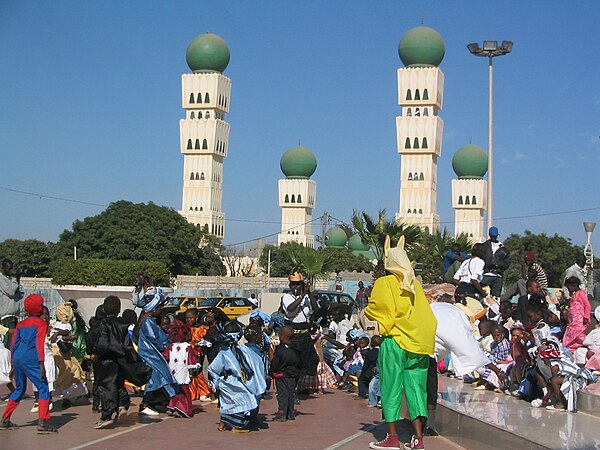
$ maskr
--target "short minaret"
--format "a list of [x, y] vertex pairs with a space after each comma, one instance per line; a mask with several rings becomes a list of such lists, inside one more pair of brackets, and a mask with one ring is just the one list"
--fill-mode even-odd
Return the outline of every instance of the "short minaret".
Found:
[[286, 178], [279, 180], [279, 205], [282, 209], [282, 222], [281, 231], [278, 236], [278, 245], [286, 242], [295, 241], [307, 247], [314, 248], [314, 236], [312, 232], [312, 212], [316, 204], [316, 182], [310, 179], [317, 167], [317, 161], [315, 155], [305, 147], [298, 146], [291, 148], [285, 152], [280, 161], [280, 167]]
[[224, 239], [224, 228], [225, 216], [222, 210], [223, 159], [227, 156], [230, 126], [224, 119], [225, 114], [229, 112], [231, 88], [231, 80], [222, 74], [230, 60], [229, 48], [223, 39], [213, 34], [207, 33], [198, 36], [189, 44], [186, 54], [187, 63], [193, 73], [182, 75], [182, 105], [185, 111], [185, 118], [180, 120], [180, 150], [184, 157], [182, 208], [179, 212], [191, 223], [199, 226], [209, 233], [220, 239]]
[[452, 158], [452, 166], [459, 179], [452, 179], [452, 205], [455, 210], [455, 237], [462, 233], [467, 234], [473, 243], [483, 242], [486, 238], [484, 231], [484, 213], [487, 207], [487, 181], [483, 179], [487, 171], [488, 163], [487, 153], [480, 147], [469, 144], [459, 149]]
[[438, 67], [446, 53], [444, 43], [438, 31], [428, 27], [420, 26], [408, 31], [401, 39], [398, 49], [399, 55], [405, 67], [398, 69], [398, 101], [402, 108], [402, 115], [396, 118], [397, 134], [397, 149], [401, 156], [400, 179], [400, 207], [395, 219], [408, 224], [422, 226], [432, 234], [439, 229], [440, 220], [436, 210], [437, 186], [437, 159], [441, 154], [443, 127], [443, 122], [438, 113], [443, 104], [444, 74]]

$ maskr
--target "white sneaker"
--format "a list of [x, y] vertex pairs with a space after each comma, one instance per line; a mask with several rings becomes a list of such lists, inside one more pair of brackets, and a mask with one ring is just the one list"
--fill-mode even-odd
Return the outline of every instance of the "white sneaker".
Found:
[[199, 397], [199, 401], [204, 402], [210, 402], [213, 400], [210, 397], [202, 395], [202, 396]]
[[37, 402], [35, 402], [32, 407], [30, 411], [32, 413], [37, 413], [39, 411], [39, 407]]
[[146, 407], [144, 410], [140, 411], [140, 414], [151, 416], [158, 416], [160, 413], [151, 409], [152, 408]]

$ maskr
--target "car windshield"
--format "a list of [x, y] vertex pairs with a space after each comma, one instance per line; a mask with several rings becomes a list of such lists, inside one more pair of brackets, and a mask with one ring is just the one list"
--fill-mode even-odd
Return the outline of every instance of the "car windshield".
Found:
[[209, 299], [204, 299], [199, 302], [199, 306], [206, 307], [212, 307], [216, 305], [219, 299], [215, 298], [207, 298]]
[[166, 306], [175, 306], [177, 307], [183, 302], [184, 298], [185, 297], [168, 297], [167, 299]]

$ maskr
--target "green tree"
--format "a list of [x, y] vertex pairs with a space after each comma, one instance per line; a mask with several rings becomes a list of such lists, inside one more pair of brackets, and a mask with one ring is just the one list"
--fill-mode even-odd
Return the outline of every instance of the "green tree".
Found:
[[337, 248], [328, 247], [318, 250], [325, 253], [327, 257], [327, 264], [326, 266], [329, 272], [333, 272], [338, 273], [344, 271], [369, 272], [374, 271], [374, 266], [369, 260], [364, 257], [355, 255], [347, 248]]
[[106, 210], [98, 215], [75, 221], [71, 230], [66, 230], [61, 234], [56, 247], [57, 257], [69, 258], [73, 253], [73, 248], [77, 247], [79, 256], [84, 259], [103, 259], [149, 261], [157, 261], [166, 265], [173, 275], [196, 273], [204, 275], [213, 275], [225, 273], [223, 265], [218, 255], [218, 240], [199, 228], [191, 224], [173, 209], [149, 203], [136, 204], [126, 201], [118, 201], [110, 204]]
[[0, 260], [7, 259], [12, 260], [14, 264], [22, 270], [22, 275], [29, 277], [51, 277], [51, 266], [54, 259], [54, 244], [50, 242], [46, 243], [35, 239], [25, 240], [8, 239], [0, 243]]
[[268, 258], [269, 250], [271, 253], [271, 269], [270, 274], [274, 277], [287, 277], [293, 269], [295, 264], [292, 259], [291, 255], [294, 251], [298, 251], [305, 246], [293, 241], [291, 242], [283, 243], [279, 246], [269, 244], [265, 246], [259, 259], [259, 264], [263, 269], [266, 274], [268, 270]]
[[124, 286], [133, 285], [138, 273], [143, 272], [147, 274], [156, 286], [169, 286], [169, 271], [165, 264], [157, 262], [134, 261], [128, 260], [88, 259], [63, 259], [57, 263], [52, 277], [54, 284], [59, 285], [75, 284], [89, 286], [105, 285], [114, 286]]
[[369, 245], [373, 251], [377, 260], [377, 264], [374, 274], [375, 279], [385, 274], [383, 261], [384, 257], [384, 245], [386, 236], [390, 236], [392, 246], [396, 245], [400, 236], [405, 236], [405, 248], [409, 250], [421, 239], [423, 232], [419, 226], [413, 225], [407, 225], [401, 222], [386, 219], [386, 209], [380, 209], [377, 218], [374, 218], [365, 212], [353, 211], [352, 223], [363, 243]]
[[572, 244], [570, 239], [562, 237], [556, 234], [550, 236], [545, 233], [535, 234], [528, 230], [525, 230], [524, 235], [512, 234], [507, 237], [503, 242], [510, 252], [511, 258], [511, 264], [509, 268], [505, 273], [505, 286], [515, 282], [524, 275], [523, 271], [525, 270], [524, 255], [524, 251], [533, 251], [537, 257], [537, 261], [542, 267], [546, 273], [550, 287], [560, 287], [562, 284], [562, 275], [565, 270], [575, 262], [576, 255], [583, 253], [583, 248]]

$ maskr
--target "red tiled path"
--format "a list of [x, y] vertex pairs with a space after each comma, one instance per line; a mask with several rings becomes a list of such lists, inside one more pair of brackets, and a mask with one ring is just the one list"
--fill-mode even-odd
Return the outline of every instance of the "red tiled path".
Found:
[[[268, 429], [244, 434], [217, 431], [218, 411], [210, 404], [196, 404], [197, 414], [192, 419], [177, 419], [161, 416], [157, 419], [140, 417], [136, 412], [120, 420], [113, 428], [94, 430], [93, 425], [98, 418], [98, 414], [92, 414], [90, 405], [77, 405], [63, 411], [53, 411], [53, 421], [60, 427], [57, 435], [37, 435], [35, 431], [36, 415], [29, 412], [33, 399], [25, 399], [13, 416], [13, 421], [21, 425], [20, 429], [13, 431], [0, 431], [0, 449], [116, 449], [145, 447], [155, 449], [191, 448], [195, 446], [205, 448], [233, 449], [238, 448], [263, 450], [276, 449], [367, 449], [370, 441], [382, 438], [385, 434], [385, 426], [381, 422], [381, 411], [376, 408], [367, 408], [365, 401], [359, 400], [352, 394], [330, 390], [328, 394], [306, 398], [297, 408], [300, 414], [295, 421], [283, 423], [267, 421]], [[442, 437], [425, 439], [426, 448], [430, 450], [456, 450], [462, 448]], [[269, 419], [276, 409], [276, 400], [273, 396], [261, 403], [261, 413]], [[405, 420], [399, 427], [400, 436], [408, 441], [410, 437], [410, 424]], [[139, 397], [133, 397], [131, 410], [137, 411]], [[5, 389], [0, 389], [1, 394], [5, 394]], [[0, 406], [4, 409], [5, 401]]]

